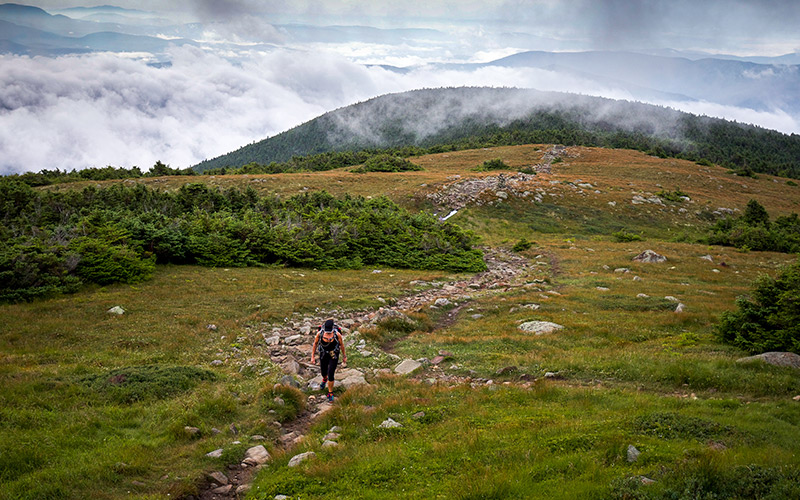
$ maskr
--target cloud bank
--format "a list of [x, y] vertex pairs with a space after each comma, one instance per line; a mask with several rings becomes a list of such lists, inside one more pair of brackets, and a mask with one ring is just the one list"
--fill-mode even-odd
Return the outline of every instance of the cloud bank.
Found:
[[[404, 74], [362, 65], [338, 54], [284, 49], [255, 53], [233, 60], [194, 47], [174, 48], [169, 54], [172, 66], [156, 68], [137, 60], [106, 53], [52, 58], [0, 55], [0, 174], [51, 169], [67, 170], [109, 165], [148, 169], [158, 160], [176, 167], [186, 167], [280, 132], [328, 111], [383, 94], [427, 87], [460, 86], [501, 86], [572, 92], [621, 99], [633, 99], [628, 91], [544, 69], [487, 67], [467, 70], [444, 70], [426, 65]], [[691, 102], [657, 102], [677, 109], [753, 123], [787, 132], [800, 132], [797, 120], [783, 112], [762, 112], [695, 101]]]

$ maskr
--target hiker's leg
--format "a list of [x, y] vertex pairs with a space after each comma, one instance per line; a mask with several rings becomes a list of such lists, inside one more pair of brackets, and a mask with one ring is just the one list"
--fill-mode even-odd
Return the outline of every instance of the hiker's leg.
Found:
[[329, 357], [330, 360], [327, 367], [328, 392], [333, 392], [334, 383], [335, 379], [335, 371], [337, 367], [338, 361], [338, 357]]

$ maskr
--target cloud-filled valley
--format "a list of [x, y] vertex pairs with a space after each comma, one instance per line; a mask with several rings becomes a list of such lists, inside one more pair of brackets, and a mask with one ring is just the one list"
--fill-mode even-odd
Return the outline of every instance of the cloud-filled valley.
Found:
[[[623, 74], [616, 78], [559, 64], [480, 64], [530, 49], [538, 40], [532, 33], [503, 37], [473, 36], [481, 30], [461, 28], [456, 34], [430, 29], [413, 30], [279, 25], [264, 24], [260, 41], [250, 42], [246, 36], [231, 40], [236, 31], [192, 25], [184, 29], [203, 41], [173, 45], [157, 53], [120, 50], [56, 55], [25, 55], [9, 40], [0, 56], [0, 174], [47, 169], [79, 169], [91, 166], [137, 166], [146, 169], [158, 160], [176, 167], [187, 167], [282, 131], [334, 109], [384, 94], [421, 88], [475, 86], [532, 88], [649, 102], [691, 112], [751, 123], [789, 133], [800, 133], [800, 112], [783, 105], [794, 97], [791, 86], [800, 80], [797, 67], [748, 64], [734, 67], [744, 93], [728, 88], [724, 99], [712, 99], [695, 88], [649, 86]], [[258, 19], [249, 15], [224, 19], [226, 27], [237, 26], [243, 35], [256, 29]], [[784, 100], [774, 105], [764, 100], [779, 95]], [[165, 39], [170, 27], [158, 26]], [[702, 71], [693, 76], [702, 81]]]

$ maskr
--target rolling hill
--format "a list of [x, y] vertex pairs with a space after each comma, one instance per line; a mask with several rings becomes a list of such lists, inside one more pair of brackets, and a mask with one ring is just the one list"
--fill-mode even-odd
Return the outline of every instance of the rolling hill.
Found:
[[199, 172], [221, 167], [286, 161], [292, 157], [336, 151], [353, 151], [371, 148], [397, 148], [407, 146], [426, 148], [449, 145], [457, 148], [542, 142], [552, 142], [576, 145], [634, 148], [663, 156], [676, 156], [696, 160], [704, 159], [731, 167], [796, 177], [800, 175], [800, 137], [729, 121], [693, 115], [668, 108], [639, 103], [579, 95], [510, 88], [448, 88], [419, 90], [382, 96], [330, 112], [290, 130], [219, 157], [202, 162], [193, 168]]

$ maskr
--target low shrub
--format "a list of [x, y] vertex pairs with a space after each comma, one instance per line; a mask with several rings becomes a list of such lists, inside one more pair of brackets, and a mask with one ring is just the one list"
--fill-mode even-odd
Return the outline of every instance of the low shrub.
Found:
[[638, 417], [633, 422], [633, 427], [635, 432], [646, 435], [654, 436], [664, 439], [692, 439], [703, 441], [731, 435], [736, 432], [733, 428], [703, 419], [670, 412], [657, 412]]
[[484, 171], [503, 170], [507, 170], [511, 168], [500, 158], [497, 158], [489, 160], [485, 161], [474, 169], [476, 171]]
[[663, 200], [674, 202], [679, 202], [684, 201], [684, 198], [688, 198], [688, 194], [684, 192], [678, 188], [673, 191], [668, 191], [662, 190], [656, 193], [656, 195]]
[[741, 297], [736, 300], [738, 310], [723, 313], [719, 327], [719, 333], [723, 341], [754, 354], [772, 351], [788, 351], [800, 354], [800, 260], [783, 269], [776, 278], [762, 276], [756, 282], [750, 298]]
[[162, 399], [192, 389], [202, 381], [211, 381], [216, 380], [216, 376], [213, 372], [189, 366], [173, 366], [147, 365], [116, 369], [105, 373], [92, 375], [80, 378], [78, 382], [91, 390], [116, 402], [125, 403], [153, 399]]
[[351, 170], [355, 173], [378, 172], [393, 172], [416, 171], [424, 170], [421, 167], [405, 159], [398, 156], [384, 154], [370, 157], [362, 166]]
[[612, 233], [613, 238], [617, 242], [625, 242], [642, 241], [643, 237], [636, 233], [629, 232], [623, 228], [622, 230]]
[[516, 252], [520, 252], [528, 250], [532, 247], [533, 243], [524, 238], [522, 238], [512, 247], [512, 251]]

